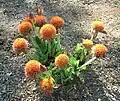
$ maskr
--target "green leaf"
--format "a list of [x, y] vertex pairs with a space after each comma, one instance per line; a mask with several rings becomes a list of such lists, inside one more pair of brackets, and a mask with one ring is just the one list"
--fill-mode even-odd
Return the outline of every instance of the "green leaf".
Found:
[[38, 45], [42, 42], [38, 42], [37, 36], [35, 36], [31, 38], [32, 44], [36, 50], [42, 53], [41, 50], [40, 46]]
[[77, 44], [75, 51], [76, 51], [76, 58], [80, 60], [80, 62], [83, 62], [85, 59], [85, 53], [86, 55], [85, 50], [85, 48], [81, 46], [79, 45], [81, 44]]
[[48, 50], [48, 42], [44, 40], [42, 40], [40, 46], [41, 49], [43, 53], [46, 53]]
[[77, 65], [76, 64], [76, 58], [72, 56], [70, 56], [70, 64], [73, 66]]
[[79, 56], [81, 62], [85, 59], [85, 55], [83, 51]]
[[44, 64], [48, 59], [48, 53], [44, 54], [41, 55], [38, 51], [34, 52], [39, 56], [39, 61], [43, 62]]
[[56, 54], [57, 44], [55, 38], [52, 42], [52, 48], [51, 46], [52, 52], [52, 53], [53, 58]]
[[68, 68], [67, 66], [64, 70], [64, 73], [67, 78], [69, 75], [69, 70], [66, 68]]
[[32, 60], [38, 60], [39, 62], [39, 56], [37, 54], [33, 53], [27, 53], [28, 58]]
[[41, 39], [37, 36], [34, 36], [34, 42], [36, 46], [39, 50], [40, 51], [43, 53], [45, 53], [46, 52], [48, 47], [47, 46], [47, 42], [46, 41]]
[[78, 53], [79, 54], [83, 52], [84, 48], [79, 45], [81, 44], [78, 43], [75, 50], [77, 54]]
[[80, 60], [77, 60], [75, 64], [76, 64], [76, 67], [80, 66], [79, 65]]

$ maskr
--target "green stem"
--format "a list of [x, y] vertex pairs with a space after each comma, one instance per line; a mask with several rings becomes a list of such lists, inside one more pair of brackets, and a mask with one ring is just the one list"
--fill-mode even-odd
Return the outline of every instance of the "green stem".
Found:
[[96, 57], [94, 57], [88, 61], [79, 68], [83, 68], [83, 67], [88, 65], [95, 60], [96, 60]]
[[38, 32], [39, 33], [41, 28], [42, 27], [39, 27]]
[[51, 55], [51, 41], [49, 39], [48, 44], [48, 51], [50, 57]]
[[57, 38], [58, 46], [57, 44], [57, 48], [59, 51], [61, 47], [60, 40], [60, 33], [58, 33]]
[[32, 23], [33, 29], [35, 32], [36, 36], [38, 36], [36, 29], [36, 28], [33, 22]]
[[60, 70], [60, 72], [61, 82], [63, 85], [63, 70]]
[[28, 35], [29, 40], [32, 41], [32, 34], [30, 32]]

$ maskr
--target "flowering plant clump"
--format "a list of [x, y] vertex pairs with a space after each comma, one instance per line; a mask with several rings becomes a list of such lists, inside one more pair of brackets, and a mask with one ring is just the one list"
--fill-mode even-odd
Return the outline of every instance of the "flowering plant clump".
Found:
[[[72, 52], [66, 52], [61, 46], [61, 42], [60, 38], [61, 34], [60, 35], [60, 30], [64, 24], [64, 19], [58, 16], [55, 16], [51, 17], [50, 22], [49, 20], [50, 23], [47, 22], [47, 18], [42, 14], [42, 10], [38, 8], [37, 11], [37, 15], [30, 13], [29, 16], [25, 17], [22, 21], [18, 26], [18, 31], [21, 35], [27, 39], [22, 38], [17, 38], [13, 43], [13, 51], [16, 53], [20, 53], [26, 51], [27, 55], [29, 59], [25, 66], [24, 71], [26, 77], [38, 80], [41, 91], [42, 91], [46, 94], [50, 94], [56, 89], [60, 87], [60, 85], [64, 86], [69, 84], [77, 77], [81, 78], [81, 74], [83, 74], [86, 70], [86, 66], [88, 65], [96, 59], [105, 57], [105, 56], [107, 52], [108, 51], [106, 46], [102, 44], [94, 44], [92, 40], [96, 37], [95, 33], [102, 32], [104, 31], [104, 26], [102, 22], [98, 21], [94, 21], [93, 23], [92, 30], [95, 30], [95, 32], [91, 37], [91, 39], [84, 39], [83, 42], [79, 43], [73, 48]], [[30, 43], [31, 44], [32, 44], [31, 50], [29, 47], [28, 49]], [[27, 38], [29, 40], [29, 44], [28, 43]]]

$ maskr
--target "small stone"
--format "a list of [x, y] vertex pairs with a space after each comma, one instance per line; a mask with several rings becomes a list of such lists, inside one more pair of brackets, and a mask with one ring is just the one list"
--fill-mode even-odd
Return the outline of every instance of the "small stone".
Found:
[[117, 86], [113, 86], [112, 88], [116, 93], [118, 89], [118, 87]]
[[5, 74], [8, 76], [11, 76], [12, 74], [12, 72], [10, 72]]
[[37, 90], [37, 87], [33, 87], [32, 92], [33, 90], [33, 92]]
[[3, 45], [4, 43], [4, 39], [2, 38], [0, 38], [0, 45]]
[[99, 99], [98, 97], [98, 101], [101, 101], [100, 97]]

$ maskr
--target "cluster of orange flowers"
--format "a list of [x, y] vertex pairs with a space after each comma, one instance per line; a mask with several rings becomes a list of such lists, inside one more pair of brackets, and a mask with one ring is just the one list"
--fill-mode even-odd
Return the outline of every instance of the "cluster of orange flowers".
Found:
[[[35, 60], [31, 60], [27, 62], [25, 66], [24, 73], [25, 71], [25, 76], [31, 78], [33, 78], [37, 75], [35, 74], [42, 73], [47, 70], [45, 66], [44, 66], [39, 62]], [[53, 84], [54, 80], [51, 76], [49, 77], [44, 79], [40, 81], [40, 86], [41, 90], [42, 90], [47, 93], [51, 92], [51, 91], [54, 87], [54, 82]], [[65, 54], [61, 54], [55, 58], [55, 66], [58, 68], [62, 68], [69, 64], [69, 57]]]
[[95, 56], [99, 58], [101, 57], [105, 57], [106, 54], [108, 50], [106, 46], [102, 44], [97, 44], [93, 45], [93, 42], [90, 40], [86, 39], [85, 41], [84, 39], [82, 44], [85, 48], [93, 50], [91, 51], [93, 54], [93, 56]]
[[[24, 21], [19, 24], [18, 26], [18, 30], [23, 36], [27, 36], [30, 31], [33, 30], [33, 24], [37, 27], [41, 27], [39, 32], [39, 36], [43, 39], [46, 40], [50, 40], [54, 38], [55, 37], [58, 30], [60, 28], [64, 25], [64, 21], [61, 17], [57, 16], [52, 17], [49, 24], [47, 24], [47, 20], [45, 16], [42, 15], [42, 11], [39, 8], [36, 16], [33, 16], [33, 14], [28, 15], [30, 16], [25, 17]], [[45, 66], [44, 66], [38, 61], [34, 60], [31, 60], [26, 63], [24, 71], [25, 72], [25, 76], [31, 78], [35, 77], [37, 73], [42, 73], [47, 70]], [[98, 44], [94, 45], [93, 44], [92, 40], [86, 39], [87, 40], [83, 40], [82, 44], [85, 48], [90, 49], [91, 49], [94, 56], [99, 57], [104, 57], [107, 51], [108, 51], [106, 47], [102, 44]], [[13, 51], [17, 53], [20, 53], [25, 51], [30, 48], [28, 46], [28, 41], [26, 39], [22, 38], [17, 38], [13, 43]], [[51, 91], [54, 87], [54, 79], [51, 77], [47, 77], [49, 78], [45, 78], [40, 81], [40, 88], [45, 92], [51, 92]], [[55, 59], [55, 66], [58, 68], [62, 68], [68, 65], [69, 63], [69, 56], [68, 56], [65, 54], [59, 54]], [[102, 32], [100, 31], [104, 30], [104, 24], [102, 22], [98, 21], [94, 21], [93, 24], [93, 30], [97, 31], [98, 32]]]

